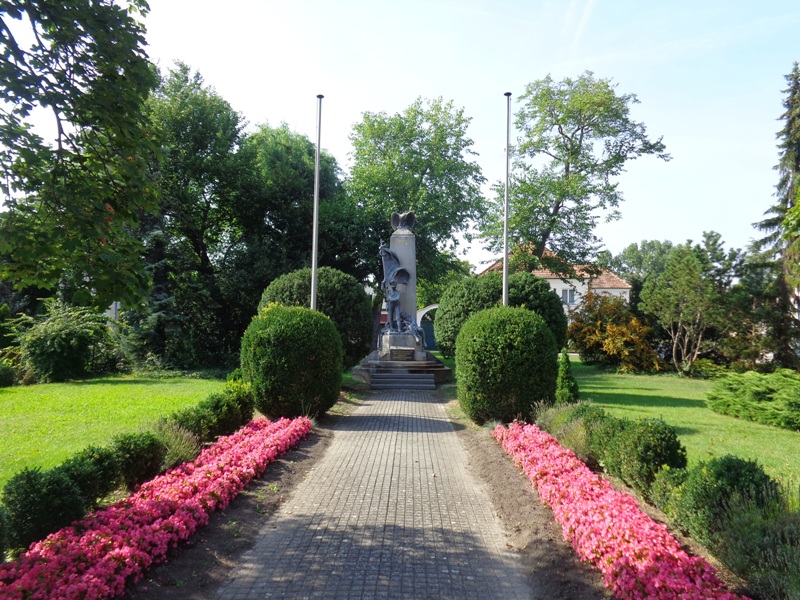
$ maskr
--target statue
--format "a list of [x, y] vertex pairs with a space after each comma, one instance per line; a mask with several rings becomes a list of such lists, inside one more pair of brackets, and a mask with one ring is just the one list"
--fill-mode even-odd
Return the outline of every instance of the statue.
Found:
[[387, 326], [389, 331], [400, 332], [403, 328], [403, 321], [400, 308], [400, 291], [398, 290], [396, 281], [392, 281], [389, 289], [385, 289], [387, 308]]

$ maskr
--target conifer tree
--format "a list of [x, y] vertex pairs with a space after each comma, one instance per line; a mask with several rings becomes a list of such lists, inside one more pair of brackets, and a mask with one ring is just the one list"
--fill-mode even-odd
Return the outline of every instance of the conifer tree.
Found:
[[572, 372], [571, 365], [566, 349], [562, 349], [558, 364], [558, 370], [555, 399], [556, 404], [565, 404], [575, 402], [579, 399], [579, 388]]

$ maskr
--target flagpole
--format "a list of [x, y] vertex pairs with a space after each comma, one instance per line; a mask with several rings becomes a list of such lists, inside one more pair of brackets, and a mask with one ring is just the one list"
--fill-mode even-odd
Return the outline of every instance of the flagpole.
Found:
[[321, 124], [321, 111], [323, 94], [317, 95], [318, 101], [317, 124], [317, 137], [315, 161], [314, 195], [313, 218], [312, 264], [311, 271], [311, 298], [310, 307], [313, 311], [317, 309], [317, 280], [318, 254], [319, 214], [319, 189], [320, 167]]
[[503, 261], [502, 294], [502, 302], [504, 306], [508, 306], [509, 301], [508, 296], [509, 259], [508, 236], [509, 206], [509, 181], [510, 159], [510, 108], [511, 92], [505, 92], [507, 103], [506, 134], [506, 166], [504, 196], [504, 202]]

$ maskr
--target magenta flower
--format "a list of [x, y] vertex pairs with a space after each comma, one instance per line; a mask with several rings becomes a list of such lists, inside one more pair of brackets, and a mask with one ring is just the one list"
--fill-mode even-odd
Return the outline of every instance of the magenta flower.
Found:
[[633, 497], [613, 489], [608, 481], [596, 475], [569, 450], [559, 445], [556, 439], [532, 425], [523, 425], [514, 421], [507, 429], [499, 425], [492, 434], [522, 468], [538, 492], [542, 502], [550, 507], [562, 528], [564, 539], [570, 542], [582, 560], [588, 562], [601, 571], [604, 583], [616, 597], [625, 600], [661, 599], [666, 600], [748, 600], [726, 590], [713, 568], [703, 558], [688, 556], [664, 525], [655, 522], [643, 513]]
[[211, 511], [224, 509], [252, 479], [261, 475], [267, 466], [309, 433], [312, 424], [307, 418], [287, 419], [271, 422], [263, 418], [254, 420], [234, 434], [219, 439], [193, 462], [179, 466], [144, 484], [128, 498], [96, 512], [32, 545], [17, 561], [0, 566], [0, 600], [31, 600], [64, 599], [99, 600], [122, 595], [127, 582], [140, 579], [148, 566], [165, 559], [168, 550], [186, 539], [208, 522]]

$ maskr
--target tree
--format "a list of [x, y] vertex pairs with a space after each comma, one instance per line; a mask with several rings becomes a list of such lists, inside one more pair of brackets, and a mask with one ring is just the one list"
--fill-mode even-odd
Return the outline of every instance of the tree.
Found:
[[798, 341], [800, 337], [800, 324], [797, 319], [798, 293], [800, 286], [800, 212], [798, 200], [800, 196], [800, 66], [795, 62], [791, 73], [786, 76], [789, 87], [785, 90], [786, 96], [783, 103], [786, 110], [781, 116], [784, 126], [777, 136], [779, 140], [780, 160], [776, 168], [780, 174], [776, 190], [777, 202], [766, 211], [767, 218], [754, 225], [766, 235], [753, 245], [756, 252], [767, 252], [779, 268], [773, 287], [779, 320], [776, 324], [776, 341], [781, 342], [775, 350], [775, 360], [784, 367], [800, 368], [800, 359], [798, 355]]
[[383, 113], [365, 113], [361, 122], [355, 125], [350, 139], [353, 145], [351, 176], [346, 185], [350, 200], [363, 216], [362, 238], [369, 249], [369, 271], [376, 280], [380, 280], [379, 244], [381, 240], [388, 242], [392, 232], [389, 221], [390, 213], [413, 211], [417, 215], [416, 242], [419, 279], [436, 281], [439, 275], [448, 271], [455, 260], [454, 251], [458, 243], [455, 234], [468, 232], [470, 223], [482, 217], [483, 205], [480, 187], [484, 180], [479, 166], [473, 159], [472, 140], [465, 134], [471, 119], [464, 116], [464, 111], [439, 98], [433, 101], [418, 99], [401, 113], [390, 115]]
[[642, 292], [643, 310], [654, 316], [667, 332], [672, 343], [671, 359], [678, 373], [689, 375], [700, 352], [707, 328], [718, 323], [718, 307], [719, 297], [711, 281], [703, 277], [703, 266], [696, 252], [689, 244], [676, 246], [668, 257], [664, 272], [660, 276], [648, 280]]
[[[534, 256], [548, 264], [547, 248], [561, 259], [556, 268], [590, 262], [600, 241], [593, 235], [600, 211], [609, 211], [607, 219], [620, 218], [616, 210], [623, 198], [614, 179], [622, 173], [626, 162], [651, 154], [668, 161], [661, 138], [651, 142], [643, 124], [630, 119], [630, 106], [639, 102], [634, 94], [617, 94], [611, 80], [595, 78], [589, 70], [576, 79], [567, 78], [555, 83], [550, 76], [527, 85], [515, 121], [519, 134], [509, 191], [510, 214], [509, 233], [515, 244], [532, 244]], [[490, 249], [498, 250], [502, 246], [503, 214], [502, 187], [497, 185], [498, 195], [482, 225], [482, 233]]]
[[[131, 230], [141, 212], [152, 209], [152, 192], [145, 165], [150, 149], [142, 106], [155, 81], [144, 47], [144, 29], [138, 17], [149, 10], [144, 0], [111, 0], [50, 2], [34, 0], [23, 2], [3, 1], [0, 12], [0, 126], [2, 183], [7, 211], [0, 216], [0, 265], [3, 275], [19, 289], [36, 286], [50, 290], [65, 282], [73, 291], [71, 301], [107, 307], [113, 299], [134, 303], [142, 297], [147, 285], [140, 244]], [[53, 130], [51, 140], [43, 129], [34, 127], [35, 118], [49, 113]]]

